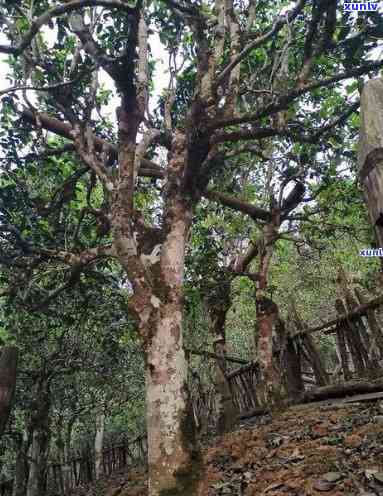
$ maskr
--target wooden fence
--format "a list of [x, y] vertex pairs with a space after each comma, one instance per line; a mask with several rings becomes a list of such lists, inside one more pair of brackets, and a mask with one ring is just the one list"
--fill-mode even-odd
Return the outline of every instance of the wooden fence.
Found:
[[[383, 305], [383, 295], [369, 300], [358, 290], [351, 291], [343, 280], [344, 298], [335, 300], [334, 309], [338, 317], [315, 327], [309, 328], [300, 317], [294, 305], [292, 305], [287, 323], [280, 321], [278, 339], [273, 344], [276, 367], [280, 370], [284, 396], [295, 401], [316, 388], [324, 388], [342, 384], [346, 387], [348, 381], [357, 379], [365, 382], [383, 376], [383, 335], [379, 312]], [[247, 362], [241, 359], [228, 357], [226, 377], [229, 387], [232, 401], [240, 416], [260, 408], [257, 396], [257, 387], [260, 377], [257, 361]], [[208, 391], [200, 379], [198, 387], [192, 386], [192, 402], [198, 406], [195, 416], [200, 424], [211, 431], [217, 416], [214, 406], [214, 384]], [[334, 337], [336, 364], [328, 364], [312, 335], [320, 332]], [[214, 354], [208, 353], [205, 358], [211, 360], [212, 371], [216, 366]], [[230, 370], [229, 363], [241, 364], [235, 369]]]

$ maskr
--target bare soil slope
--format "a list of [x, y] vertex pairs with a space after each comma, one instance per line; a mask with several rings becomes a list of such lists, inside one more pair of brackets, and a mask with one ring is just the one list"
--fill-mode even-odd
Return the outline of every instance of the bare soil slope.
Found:
[[[206, 471], [200, 489], [200, 496], [280, 496], [318, 496], [326, 494], [330, 496], [364, 496], [383, 495], [383, 402], [343, 405], [310, 405], [292, 408], [285, 412], [251, 419], [239, 425], [235, 431], [225, 436], [215, 439], [203, 451]], [[147, 496], [145, 473], [137, 471], [129, 475], [119, 474], [112, 480], [101, 482], [98, 488], [84, 488], [82, 494], [110, 496]]]

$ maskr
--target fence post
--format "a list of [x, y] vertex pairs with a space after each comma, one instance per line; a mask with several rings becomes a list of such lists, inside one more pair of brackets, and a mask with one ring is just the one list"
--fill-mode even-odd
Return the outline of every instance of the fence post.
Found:
[[383, 82], [382, 78], [376, 78], [367, 82], [364, 86], [361, 96], [360, 131], [359, 148], [359, 154], [358, 158], [360, 179], [363, 186], [366, 200], [371, 222], [374, 227], [379, 245], [383, 248]]

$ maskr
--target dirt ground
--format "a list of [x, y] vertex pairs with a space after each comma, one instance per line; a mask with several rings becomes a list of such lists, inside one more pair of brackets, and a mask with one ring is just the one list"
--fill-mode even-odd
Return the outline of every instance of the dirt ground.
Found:
[[[290, 409], [282, 413], [252, 418], [242, 422], [234, 432], [213, 440], [203, 451], [206, 469], [200, 489], [200, 496], [277, 496], [281, 495], [298, 496], [370, 496], [383, 495], [383, 401], [342, 405], [313, 405]], [[117, 474], [112, 480], [100, 482], [99, 486], [88, 489], [81, 494], [107, 496], [147, 496], [145, 472], [135, 471], [128, 474]]]

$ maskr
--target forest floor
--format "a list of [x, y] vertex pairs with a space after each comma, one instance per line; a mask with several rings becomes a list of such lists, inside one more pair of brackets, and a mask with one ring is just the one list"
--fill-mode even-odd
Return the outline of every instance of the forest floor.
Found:
[[[370, 496], [383, 495], [383, 401], [366, 403], [336, 404], [327, 405], [323, 403], [291, 408], [284, 412], [245, 420], [232, 432], [224, 436], [215, 438], [203, 451], [206, 470], [203, 479], [200, 496], [277, 496], [281, 495], [300, 496], [328, 495], [333, 496]], [[128, 474], [118, 474], [111, 480], [101, 482], [98, 488], [90, 488], [81, 494], [89, 496], [147, 496], [145, 472], [135, 471]]]

